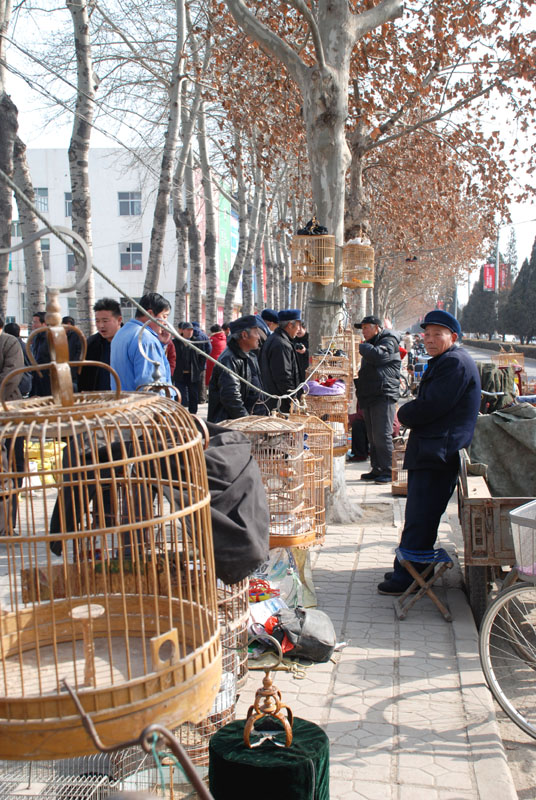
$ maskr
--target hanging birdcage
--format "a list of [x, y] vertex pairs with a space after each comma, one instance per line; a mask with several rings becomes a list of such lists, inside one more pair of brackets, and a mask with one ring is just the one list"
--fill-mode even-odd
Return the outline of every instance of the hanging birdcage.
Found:
[[304, 398], [308, 412], [329, 424], [333, 431], [333, 457], [339, 457], [346, 454], [348, 447], [348, 415], [349, 401], [346, 394], [340, 395], [308, 395]]
[[342, 256], [342, 285], [348, 288], [354, 289], [361, 288], [373, 288], [374, 284], [374, 248], [368, 244], [349, 242], [343, 245]]
[[289, 418], [291, 420], [303, 424], [305, 429], [305, 447], [316, 455], [322, 457], [322, 467], [323, 483], [326, 488], [331, 488], [333, 481], [333, 430], [328, 423], [318, 417], [306, 412], [305, 413], [292, 409]]
[[329, 349], [334, 353], [342, 354], [350, 359], [350, 373], [352, 378], [357, 376], [360, 362], [359, 345], [359, 341], [353, 328], [343, 328], [340, 324], [338, 331], [334, 336], [323, 336], [321, 339], [321, 346], [323, 350]]
[[350, 360], [345, 357], [341, 357], [314, 355], [311, 360], [312, 362], [306, 371], [306, 380], [312, 379], [321, 383], [332, 379], [337, 381], [344, 385], [344, 392], [346, 397], [349, 398], [352, 390], [352, 384], [350, 366]]
[[267, 497], [270, 517], [270, 547], [285, 547], [309, 545], [315, 541], [314, 522], [304, 511], [304, 468], [303, 464], [304, 450], [304, 425], [277, 417], [250, 416], [226, 421], [220, 424], [240, 431], [249, 437], [252, 448], [251, 452], [259, 466]]
[[179, 741], [189, 757], [196, 766], [208, 765], [209, 756], [209, 740], [217, 730], [235, 719], [237, 691], [243, 686], [247, 678], [249, 602], [249, 579], [244, 580], [230, 586], [218, 580], [217, 589], [222, 652], [222, 680], [220, 688], [210, 712], [206, 718], [197, 723], [186, 723], [173, 733]]
[[333, 235], [327, 234], [323, 235], [296, 235], [292, 237], [291, 250], [291, 282], [295, 283], [302, 282], [314, 282], [324, 285], [328, 285], [334, 282], [335, 270], [335, 239]]
[[[82, 755], [96, 751], [62, 682], [68, 680], [107, 745], [137, 737], [146, 724], [157, 721], [169, 727], [205, 718], [221, 684], [221, 659], [209, 495], [202, 439], [191, 416], [176, 402], [156, 394], [108, 392], [73, 395], [68, 362], [50, 365], [53, 396], [5, 403], [0, 413], [0, 448], [5, 462], [0, 477], [0, 523], [4, 533], [0, 589], [0, 734], [4, 759], [38, 759]], [[66, 336], [56, 313], [49, 328], [51, 353], [67, 354]], [[0, 385], [0, 402], [6, 383]]]

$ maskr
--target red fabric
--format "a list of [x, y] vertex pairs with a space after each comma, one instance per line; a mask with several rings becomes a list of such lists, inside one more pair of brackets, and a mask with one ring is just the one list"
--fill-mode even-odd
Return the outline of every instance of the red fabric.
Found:
[[407, 354], [408, 351], [402, 346], [399, 347], [399, 348], [401, 359], [405, 359], [404, 358]]
[[171, 375], [173, 376], [175, 370], [176, 364], [176, 350], [173, 341], [170, 341], [165, 349], [165, 353], [170, 365]]
[[[226, 347], [227, 341], [224, 331], [214, 333], [209, 337], [212, 345], [212, 349], [210, 354], [212, 358], [217, 360]], [[214, 365], [213, 362], [207, 359], [206, 364], [206, 384], [208, 387]]]

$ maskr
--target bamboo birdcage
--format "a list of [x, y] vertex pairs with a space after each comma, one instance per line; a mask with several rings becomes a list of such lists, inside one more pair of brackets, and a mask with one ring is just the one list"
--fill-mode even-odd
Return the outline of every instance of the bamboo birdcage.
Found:
[[217, 580], [218, 610], [221, 635], [222, 657], [222, 680], [220, 688], [209, 714], [206, 718], [197, 723], [186, 723], [173, 733], [193, 763], [197, 766], [207, 765], [209, 761], [209, 742], [212, 735], [222, 727], [235, 719], [237, 692], [244, 684], [247, 678], [249, 602], [249, 580], [245, 579], [235, 584], [229, 585]]
[[329, 424], [333, 431], [333, 457], [339, 457], [346, 454], [348, 447], [348, 413], [349, 401], [347, 395], [308, 395], [304, 398], [308, 412]]
[[279, 547], [304, 546], [313, 543], [315, 538], [314, 521], [304, 511], [304, 428], [303, 424], [277, 417], [249, 416], [223, 422], [220, 424], [240, 431], [249, 437], [252, 447], [252, 454], [259, 466], [267, 497], [270, 517], [270, 531], [269, 544], [270, 548]]
[[407, 495], [407, 490], [408, 474], [406, 469], [404, 469], [405, 447], [405, 442], [399, 447], [395, 447], [392, 454], [392, 479], [391, 490], [393, 495]]
[[333, 336], [323, 336], [321, 340], [321, 347], [324, 349], [330, 348], [333, 352], [342, 351], [350, 360], [350, 364], [351, 378], [356, 377], [359, 369], [360, 360], [359, 347], [359, 340], [352, 328], [344, 328], [340, 325], [337, 333]]
[[360, 288], [374, 288], [374, 249], [372, 246], [360, 243], [347, 243], [343, 245], [342, 254], [342, 286], [353, 289]]
[[351, 372], [350, 359], [346, 357], [337, 357], [329, 355], [314, 355], [311, 360], [311, 364], [306, 371], [306, 379], [311, 378], [321, 383], [328, 379], [335, 379], [344, 383], [346, 397], [349, 398], [352, 390]]
[[492, 362], [496, 364], [500, 367], [506, 367], [510, 366], [517, 367], [524, 367], [524, 359], [525, 357], [523, 353], [501, 351], [501, 352], [492, 354], [491, 357]]
[[291, 250], [291, 282], [295, 283], [302, 282], [314, 282], [324, 285], [328, 285], [334, 282], [335, 270], [335, 239], [333, 235], [327, 234], [323, 235], [296, 235], [292, 237]]
[[[107, 745], [137, 737], [149, 721], [175, 727], [186, 720], [197, 721], [208, 715], [221, 682], [221, 658], [209, 494], [202, 439], [193, 419], [178, 403], [156, 394], [108, 392], [73, 395], [66, 337], [56, 311], [48, 334], [51, 353], [59, 359], [50, 366], [53, 395], [5, 403], [0, 413], [0, 449], [5, 457], [0, 479], [0, 523], [5, 529], [3, 565], [0, 569], [0, 732], [4, 759], [37, 759], [84, 755], [96, 751], [62, 682], [67, 679]], [[1, 401], [6, 381], [0, 387]]]
[[333, 482], [333, 430], [328, 423], [319, 418], [319, 417], [309, 413], [302, 413], [292, 410], [289, 416], [290, 420], [298, 422], [304, 425], [305, 431], [305, 447], [316, 455], [322, 456], [322, 471], [324, 486], [331, 489]]

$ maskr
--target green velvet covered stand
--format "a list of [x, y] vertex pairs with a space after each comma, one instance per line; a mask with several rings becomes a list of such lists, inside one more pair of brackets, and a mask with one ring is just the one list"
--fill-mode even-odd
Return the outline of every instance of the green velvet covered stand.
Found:
[[243, 742], [245, 720], [237, 720], [221, 728], [211, 739], [209, 745], [209, 788], [215, 800], [329, 800], [329, 740], [324, 731], [316, 724], [299, 718], [293, 718], [293, 742], [289, 748], [279, 747], [269, 740], [250, 750]]

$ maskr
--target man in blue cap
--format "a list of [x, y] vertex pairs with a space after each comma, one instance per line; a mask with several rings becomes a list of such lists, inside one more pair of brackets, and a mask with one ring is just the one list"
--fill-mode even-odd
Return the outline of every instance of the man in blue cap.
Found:
[[[217, 423], [227, 419], [234, 419], [254, 414], [266, 414], [266, 409], [262, 394], [244, 383], [238, 378], [242, 378], [262, 390], [262, 386], [257, 359], [253, 351], [259, 347], [259, 329], [256, 316], [251, 315], [239, 318], [230, 322], [230, 335], [225, 349], [214, 366], [209, 385], [207, 418], [209, 422]], [[228, 367], [234, 374], [219, 368], [218, 363]]]
[[[417, 398], [401, 406], [397, 414], [401, 423], [411, 429], [403, 467], [408, 470], [408, 488], [404, 526], [401, 536], [400, 548], [413, 551], [428, 551], [434, 548], [439, 523], [456, 485], [459, 465], [458, 450], [470, 446], [481, 401], [479, 374], [475, 362], [467, 352], [457, 346], [461, 335], [460, 323], [448, 312], [436, 309], [426, 314], [421, 326], [424, 330], [424, 345], [431, 358], [421, 381]], [[380, 594], [401, 595], [412, 582], [411, 577], [395, 558], [394, 571], [386, 573], [378, 588]], [[415, 569], [422, 572], [427, 564], [414, 562]]]
[[[261, 374], [263, 385], [266, 391], [273, 395], [283, 396], [296, 389], [300, 383], [300, 372], [294, 340], [301, 329], [301, 311], [297, 309], [288, 309], [278, 312], [278, 326], [268, 338], [262, 348], [260, 359]], [[290, 411], [291, 399], [281, 401], [280, 409], [283, 414]], [[266, 398], [269, 409], [277, 407], [277, 400]], [[293, 396], [297, 399], [301, 396], [301, 391]]]

